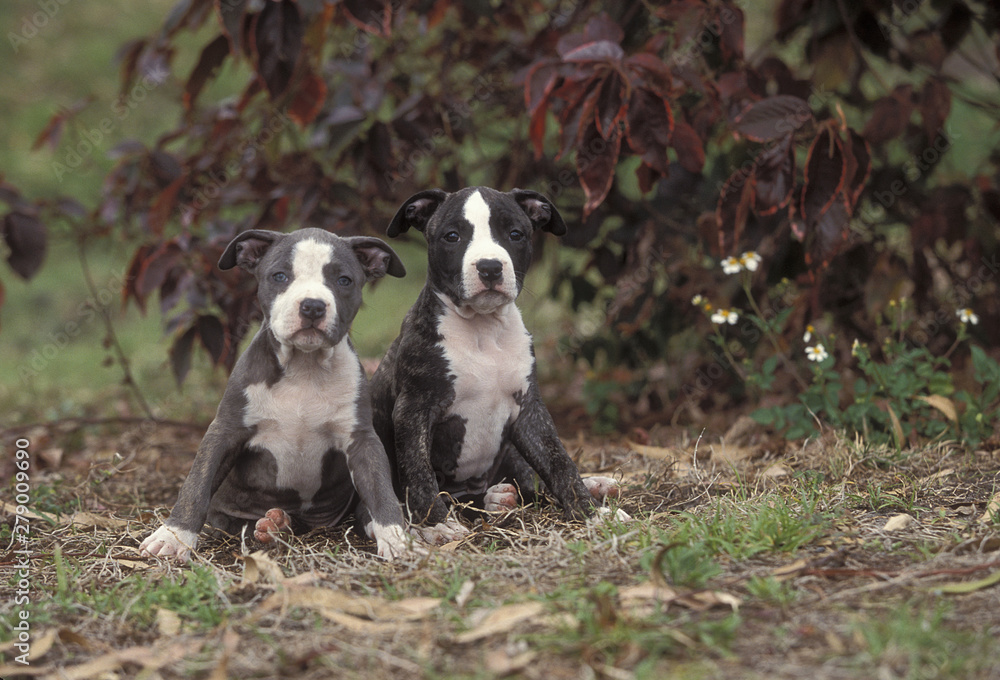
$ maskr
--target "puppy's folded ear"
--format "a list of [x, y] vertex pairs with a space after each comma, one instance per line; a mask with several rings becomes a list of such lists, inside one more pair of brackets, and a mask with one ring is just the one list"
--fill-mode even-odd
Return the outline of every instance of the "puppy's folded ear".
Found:
[[395, 237], [412, 227], [422, 232], [433, 214], [447, 197], [447, 193], [439, 189], [432, 189], [419, 192], [411, 197], [401, 206], [392, 220], [387, 230], [387, 236]]
[[558, 237], [565, 234], [567, 230], [566, 226], [560, 214], [553, 204], [543, 195], [537, 192], [526, 190], [514, 189], [511, 194], [515, 200], [529, 218], [534, 228], [550, 232]]
[[405, 268], [397, 254], [383, 240], [373, 237], [357, 236], [343, 238], [354, 251], [357, 258], [364, 268], [368, 281], [381, 278], [387, 274], [396, 277], [405, 277]]
[[253, 272], [259, 261], [275, 242], [286, 235], [279, 232], [255, 229], [246, 231], [235, 237], [229, 244], [220, 258], [218, 265], [221, 270], [227, 270], [237, 266], [246, 271]]

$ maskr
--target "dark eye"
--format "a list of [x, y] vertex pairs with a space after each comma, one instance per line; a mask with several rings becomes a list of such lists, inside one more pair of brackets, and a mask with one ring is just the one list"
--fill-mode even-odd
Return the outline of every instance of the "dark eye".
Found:
[[521, 241], [524, 237], [524, 232], [515, 229], [510, 232], [509, 237], [511, 241]]
[[287, 275], [283, 272], [276, 272], [272, 275], [272, 279], [276, 282], [281, 283], [287, 282], [289, 280]]
[[350, 277], [346, 276], [340, 276], [337, 280], [338, 285], [345, 287], [352, 285], [354, 281]]
[[443, 238], [446, 242], [452, 243], [456, 243], [460, 241], [460, 234], [456, 231], [450, 231], [445, 234]]

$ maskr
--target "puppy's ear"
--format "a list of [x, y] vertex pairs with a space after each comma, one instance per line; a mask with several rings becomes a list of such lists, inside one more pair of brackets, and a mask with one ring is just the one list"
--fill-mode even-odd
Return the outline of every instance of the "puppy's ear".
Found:
[[447, 197], [447, 193], [439, 189], [432, 189], [419, 192], [411, 197], [401, 206], [392, 220], [387, 230], [387, 236], [395, 237], [412, 227], [422, 232], [433, 214]]
[[382, 278], [387, 274], [396, 277], [405, 277], [405, 269], [400, 259], [394, 251], [383, 240], [373, 237], [358, 236], [343, 238], [354, 251], [357, 258], [364, 268], [366, 273], [367, 281]]
[[514, 189], [511, 194], [530, 220], [534, 228], [548, 231], [557, 236], [563, 236], [567, 230], [566, 226], [560, 214], [553, 204], [542, 194], [528, 190]]
[[249, 230], [240, 234], [230, 242], [220, 259], [218, 265], [221, 270], [227, 270], [237, 266], [246, 271], [253, 272], [259, 261], [275, 242], [285, 235], [281, 233], [267, 230]]

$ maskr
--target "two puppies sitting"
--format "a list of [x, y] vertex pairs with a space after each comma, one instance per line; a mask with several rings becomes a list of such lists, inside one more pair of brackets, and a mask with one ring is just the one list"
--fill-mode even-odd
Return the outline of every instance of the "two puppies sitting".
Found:
[[187, 559], [205, 522], [232, 535], [251, 527], [259, 541], [268, 542], [274, 532], [336, 525], [353, 513], [384, 558], [392, 559], [410, 548], [401, 503], [416, 534], [432, 544], [457, 539], [469, 531], [450, 514], [444, 497], [471, 501], [491, 511], [515, 507], [519, 496], [531, 498], [540, 480], [569, 516], [584, 517], [596, 512], [599, 500], [618, 491], [609, 478], [582, 478], [560, 441], [538, 389], [532, 343], [515, 303], [531, 258], [531, 234], [539, 229], [561, 236], [567, 229], [556, 208], [543, 195], [518, 189], [505, 194], [482, 186], [449, 194], [439, 190], [423, 191], [406, 200], [389, 225], [389, 237], [413, 228], [423, 232], [428, 244], [428, 280], [369, 385], [347, 333], [360, 304], [363, 283], [388, 275], [400, 277], [406, 272], [395, 252], [379, 238], [342, 237], [314, 228], [284, 234], [256, 229], [242, 233], [229, 244], [218, 263], [223, 270], [238, 266], [256, 276], [264, 323], [235, 366], [216, 415], [203, 440], [170, 517], [139, 546], [144, 553]]

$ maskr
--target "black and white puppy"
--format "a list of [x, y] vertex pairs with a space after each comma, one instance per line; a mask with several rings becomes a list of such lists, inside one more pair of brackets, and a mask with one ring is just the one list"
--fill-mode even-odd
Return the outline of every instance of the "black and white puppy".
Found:
[[516, 506], [518, 494], [530, 498], [539, 477], [569, 516], [593, 515], [597, 498], [617, 493], [617, 484], [609, 478], [592, 478], [586, 484], [560, 441], [554, 423], [539, 394], [532, 341], [514, 302], [521, 290], [532, 255], [531, 237], [538, 229], [562, 236], [567, 228], [551, 201], [536, 192], [519, 189], [506, 194], [486, 187], [472, 187], [450, 194], [440, 190], [421, 191], [403, 204], [389, 225], [387, 235], [394, 237], [412, 228], [423, 232], [427, 242], [429, 266], [426, 285], [403, 322], [400, 333], [375, 372], [372, 382], [374, 424], [392, 463], [398, 494], [419, 534], [430, 542], [440, 543], [460, 537], [468, 531], [450, 515], [445, 496], [473, 502], [493, 511]]
[[139, 546], [143, 553], [187, 560], [205, 523], [234, 535], [249, 527], [262, 542], [269, 542], [274, 532], [336, 525], [353, 512], [377, 545], [378, 555], [390, 559], [406, 551], [411, 540], [404, 532], [401, 508], [393, 491], [389, 464], [383, 446], [373, 430], [368, 382], [347, 333], [361, 304], [363, 283], [387, 275], [402, 277], [406, 272], [396, 253], [380, 239], [368, 237], [342, 238], [323, 230], [309, 228], [286, 234], [263, 230], [244, 231], [229, 244], [218, 263], [221, 270], [239, 267], [255, 275], [264, 322], [235, 366], [216, 415], [201, 444], [169, 518]]

